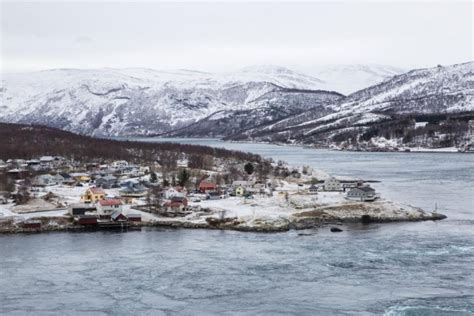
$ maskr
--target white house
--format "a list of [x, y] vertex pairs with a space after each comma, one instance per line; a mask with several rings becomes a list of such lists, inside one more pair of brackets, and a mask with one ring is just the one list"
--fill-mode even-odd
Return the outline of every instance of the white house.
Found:
[[187, 159], [181, 159], [177, 160], [177, 167], [187, 168], [189, 163]]
[[366, 201], [373, 201], [378, 197], [374, 189], [369, 186], [363, 186], [361, 187], [357, 187], [350, 190], [347, 194], [347, 199], [353, 200]]
[[187, 193], [186, 188], [180, 187], [171, 187], [164, 191], [163, 196], [165, 199], [170, 200], [174, 197], [185, 198]]
[[43, 156], [39, 158], [40, 164], [40, 165], [44, 167], [52, 167], [55, 160], [55, 158], [51, 156]]
[[415, 122], [415, 129], [422, 128], [428, 125], [429, 122]]
[[122, 201], [119, 199], [106, 199], [104, 200], [100, 200], [97, 205], [97, 213], [100, 215], [110, 215], [115, 212], [118, 211], [122, 211]]
[[325, 191], [340, 191], [342, 190], [342, 186], [339, 180], [338, 180], [334, 177], [330, 177], [324, 181], [324, 186], [323, 186]]
[[35, 177], [33, 181], [33, 185], [40, 186], [46, 186], [57, 185], [63, 182], [64, 178], [60, 175], [58, 174], [54, 175], [48, 174], [42, 174], [44, 175], [39, 175]]
[[128, 167], [128, 165], [129, 165], [127, 161], [123, 160], [118, 160], [120, 161], [114, 161], [111, 165], [112, 167], [116, 169], [120, 169]]

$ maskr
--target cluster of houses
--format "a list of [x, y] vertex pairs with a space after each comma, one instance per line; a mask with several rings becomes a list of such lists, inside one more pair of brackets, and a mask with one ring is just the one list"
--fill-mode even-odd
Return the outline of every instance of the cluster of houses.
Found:
[[129, 213], [125, 214], [123, 210], [124, 201], [120, 198], [117, 197], [109, 198], [104, 190], [99, 187], [90, 187], [85, 190], [84, 195], [81, 195], [81, 203], [73, 204], [68, 207], [69, 213], [78, 225], [89, 226], [97, 226], [101, 228], [126, 227], [131, 222], [141, 222], [141, 214]]
[[327, 191], [346, 192], [346, 199], [351, 200], [368, 202], [376, 200], [379, 196], [373, 188], [366, 184], [362, 181], [351, 181], [344, 183], [334, 177], [330, 177], [324, 181], [323, 185], [319, 188], [314, 186], [310, 189], [318, 191], [320, 190]]
[[[59, 157], [44, 156], [37, 159], [25, 160], [18, 159], [5, 161], [0, 160], [0, 169], [14, 179], [31, 179], [30, 186], [47, 187], [60, 185], [77, 189], [83, 187], [82, 194], [76, 203], [68, 206], [69, 212], [78, 225], [106, 227], [122, 227], [142, 220], [139, 212], [130, 212], [130, 205], [143, 206], [143, 210], [154, 212], [149, 207], [152, 193], [156, 209], [163, 214], [184, 214], [197, 206], [190, 206], [189, 202], [199, 202], [203, 200], [216, 200], [231, 197], [239, 197], [245, 199], [252, 199], [256, 195], [271, 197], [278, 184], [272, 180], [261, 182], [250, 176], [245, 180], [237, 180], [227, 184], [218, 183], [211, 176], [201, 181], [192, 189], [181, 186], [170, 186], [162, 188], [157, 184], [162, 182], [159, 178], [152, 182], [150, 167], [131, 164], [123, 160], [115, 161], [108, 164], [89, 163], [85, 164]], [[345, 182], [339, 180], [334, 177], [330, 177], [323, 181], [316, 181], [304, 189], [304, 194], [316, 195], [320, 192], [344, 192], [347, 200], [362, 201], [373, 201], [379, 197], [375, 190], [361, 181]], [[105, 190], [115, 193], [108, 195]], [[186, 162], [179, 162], [184, 166]], [[31, 177], [31, 170], [35, 175]], [[158, 166], [152, 166], [153, 170]]]
[[[64, 184], [72, 185], [89, 182], [93, 179], [104, 178], [102, 181], [104, 186], [108, 186], [112, 187], [117, 184], [117, 177], [125, 176], [132, 177], [139, 177], [149, 173], [150, 169], [148, 166], [142, 166], [131, 164], [124, 160], [116, 161], [109, 164], [89, 163], [84, 165], [78, 161], [70, 160], [60, 156], [43, 156], [39, 158], [27, 160], [23, 159], [10, 159], [6, 161], [0, 160], [0, 171], [4, 171], [10, 176], [20, 179], [33, 172], [41, 174], [34, 178], [34, 184], [41, 186]], [[84, 169], [88, 172], [54, 172], [57, 170], [72, 170]]]

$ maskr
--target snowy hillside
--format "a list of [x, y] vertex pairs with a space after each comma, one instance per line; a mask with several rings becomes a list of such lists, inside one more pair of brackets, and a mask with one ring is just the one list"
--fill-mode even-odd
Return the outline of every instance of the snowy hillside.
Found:
[[[210, 136], [221, 136], [226, 138], [309, 143], [327, 143], [335, 139], [339, 141], [364, 133], [369, 126], [395, 121], [406, 115], [429, 115], [468, 112], [474, 111], [473, 62], [457, 65], [415, 70], [394, 77], [345, 97], [337, 92], [332, 92], [327, 82], [279, 66], [259, 66], [247, 67], [236, 72], [215, 74], [189, 70], [160, 71], [142, 68], [85, 70], [61, 69], [22, 74], [11, 74], [3, 76], [1, 89], [0, 122], [40, 124], [89, 135], [106, 136], [127, 135]], [[356, 84], [362, 84], [363, 78], [373, 80], [397, 72], [395, 68], [383, 66], [341, 66], [320, 74], [334, 79], [346, 76], [362, 76]]]
[[[349, 140], [355, 143], [360, 142], [362, 137], [367, 140], [382, 133], [386, 135], [394, 135], [395, 130], [398, 138], [412, 139], [406, 135], [411, 135], [409, 131], [415, 128], [414, 119], [433, 121], [433, 125], [427, 127], [426, 132], [433, 136], [435, 132], [443, 129], [450, 133], [456, 131], [458, 137], [467, 132], [468, 127], [467, 122], [474, 112], [474, 62], [449, 66], [415, 70], [394, 77], [382, 83], [359, 91], [331, 105], [325, 107], [333, 111], [326, 115], [311, 110], [297, 115], [288, 117], [280, 121], [248, 130], [239, 135], [235, 135], [233, 139], [250, 139], [264, 141], [272, 141], [327, 145], [334, 143], [344, 142]], [[449, 129], [446, 128], [453, 123], [457, 123]]]
[[408, 70], [386, 65], [368, 64], [366, 65], [352, 64], [350, 65], [314, 66], [306, 67], [296, 67], [296, 69], [302, 72], [316, 77], [322, 80], [324, 85], [323, 88], [326, 90], [337, 91], [346, 95], [353, 93], [357, 91], [380, 83], [396, 75], [402, 74]]
[[[320, 88], [320, 80], [279, 67], [271, 67], [264, 69], [248, 68], [235, 73], [215, 74], [187, 70], [159, 71], [148, 69], [107, 69], [91, 70], [61, 69], [21, 74], [10, 74], [3, 76], [1, 92], [0, 121], [4, 122], [41, 124], [85, 134], [100, 135], [138, 135], [157, 134], [185, 127], [205, 118], [224, 112], [247, 111], [269, 107], [275, 108], [277, 103], [279, 108], [274, 111], [282, 110], [284, 114], [292, 113], [293, 102], [275, 102], [275, 94], [281, 94], [282, 99], [288, 100], [286, 89], [313, 90]], [[321, 92], [323, 100], [328, 96], [330, 102], [342, 97], [338, 94]], [[312, 104], [306, 104], [304, 109], [298, 104], [298, 111], [310, 109]], [[272, 103], [267, 99], [267, 95], [273, 99]]]

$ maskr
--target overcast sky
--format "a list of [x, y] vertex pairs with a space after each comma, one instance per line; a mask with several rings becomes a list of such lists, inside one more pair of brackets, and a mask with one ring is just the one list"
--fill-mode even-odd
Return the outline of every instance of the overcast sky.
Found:
[[299, 67], [330, 64], [376, 63], [412, 68], [463, 62], [473, 60], [473, 2], [417, 2], [389, 3], [361, 2], [331, 3], [327, 2], [297, 3], [268, 2], [258, 3], [214, 3], [100, 2], [3, 2], [1, 4], [1, 59], [3, 72], [14, 72], [55, 68], [147, 67], [156, 69], [187, 68], [209, 71], [227, 71], [249, 65], [270, 64]]

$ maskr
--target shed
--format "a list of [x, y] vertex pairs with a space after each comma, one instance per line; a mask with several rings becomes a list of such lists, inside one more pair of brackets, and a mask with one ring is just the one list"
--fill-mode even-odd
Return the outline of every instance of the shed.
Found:
[[79, 215], [75, 217], [75, 220], [77, 224], [85, 226], [93, 226], [97, 225], [97, 216], [95, 215]]
[[69, 206], [68, 210], [70, 215], [74, 216], [79, 215], [85, 215], [86, 212], [96, 212], [97, 210], [95, 206], [90, 204], [83, 203], [79, 203], [77, 204], [73, 204]]
[[119, 221], [127, 221], [127, 217], [120, 211], [116, 211], [112, 213], [111, 216], [112, 221], [118, 222]]
[[127, 217], [129, 221], [136, 222], [140, 222], [142, 221], [142, 217], [141, 214], [136, 214], [137, 213], [133, 214], [128, 214]]

